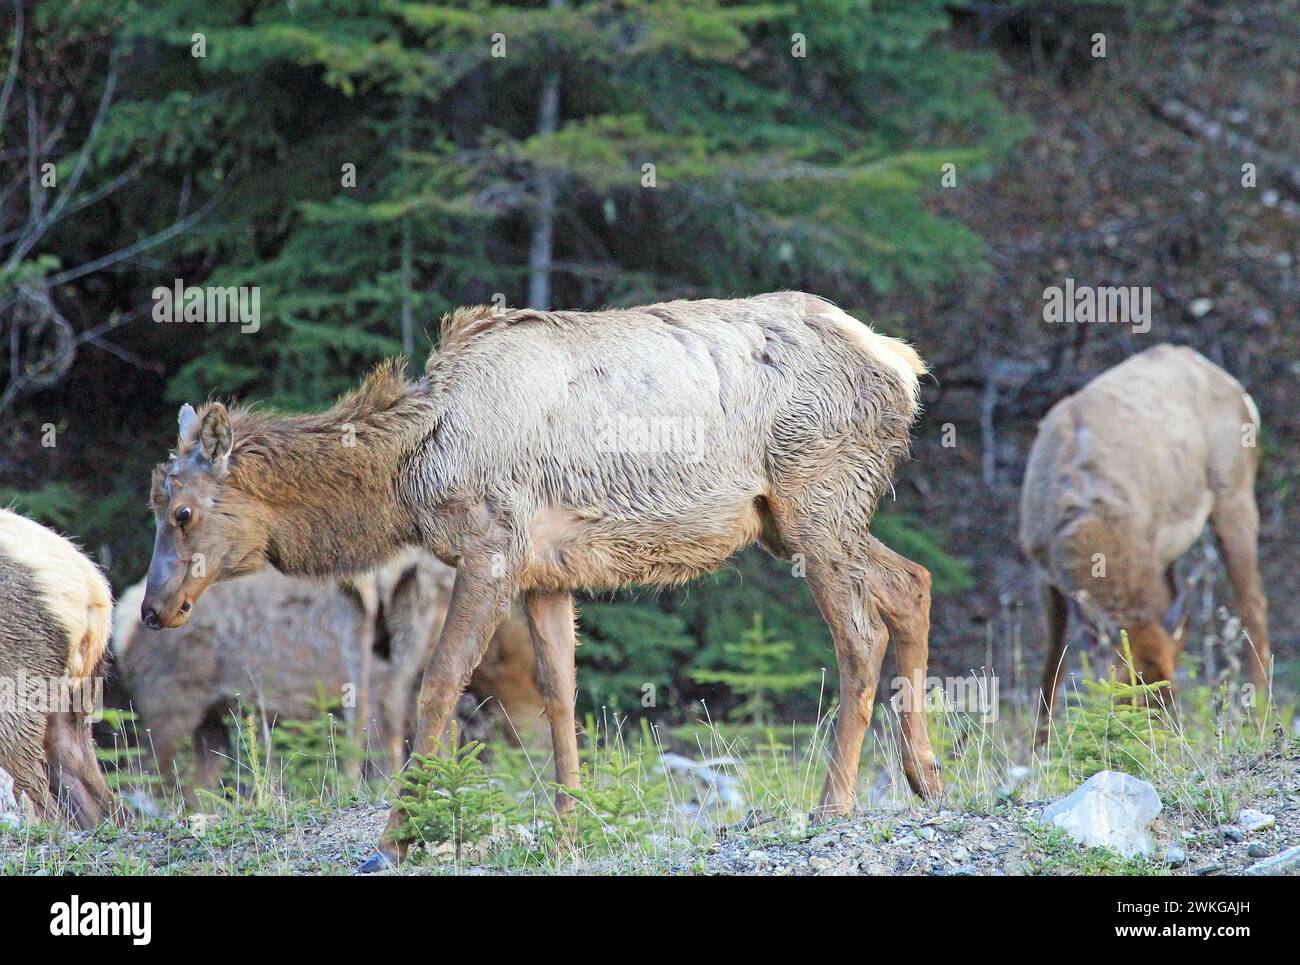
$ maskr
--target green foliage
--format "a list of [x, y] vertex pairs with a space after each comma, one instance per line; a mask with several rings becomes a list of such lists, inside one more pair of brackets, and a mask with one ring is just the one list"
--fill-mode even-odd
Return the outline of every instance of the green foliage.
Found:
[[578, 649], [580, 697], [579, 712], [605, 707], [617, 713], [641, 707], [649, 684], [656, 702], [673, 691], [680, 668], [696, 645], [681, 615], [662, 611], [651, 602], [639, 603], [627, 599], [613, 602], [590, 603], [581, 607], [582, 646]]
[[790, 663], [795, 647], [790, 642], [778, 639], [764, 626], [762, 612], [754, 614], [752, 623], [737, 642], [726, 646], [725, 650], [732, 670], [695, 670], [690, 675], [699, 683], [724, 685], [744, 699], [731, 712], [733, 719], [747, 720], [756, 725], [768, 724], [773, 707], [773, 697], [816, 683], [822, 678], [819, 671], [791, 669]]
[[479, 842], [489, 834], [497, 824], [508, 821], [514, 813], [514, 807], [478, 758], [484, 749], [480, 741], [472, 741], [462, 746], [454, 746], [450, 751], [440, 747], [435, 756], [414, 755], [412, 764], [396, 778], [402, 795], [394, 799], [394, 806], [403, 813], [405, 821], [398, 834], [399, 841], [411, 843], [450, 842], [454, 848], [456, 859], [460, 861], [465, 846]]
[[0, 507], [4, 507], [57, 530], [67, 527], [77, 516], [81, 501], [71, 486], [63, 482], [49, 481], [35, 489], [24, 491], [0, 487]]
[[320, 797], [325, 790], [337, 786], [340, 776], [358, 772], [362, 763], [362, 751], [340, 726], [342, 706], [338, 699], [320, 690], [311, 703], [313, 715], [303, 720], [287, 720], [279, 722], [272, 731], [271, 750], [277, 759], [279, 779], [282, 791], [292, 797]]
[[1117, 770], [1144, 777], [1156, 774], [1169, 746], [1171, 735], [1164, 722], [1161, 696], [1168, 693], [1166, 681], [1149, 684], [1137, 682], [1127, 635], [1121, 630], [1122, 648], [1126, 663], [1127, 679], [1120, 679], [1114, 668], [1106, 679], [1097, 680], [1085, 675], [1082, 691], [1068, 711], [1064, 734], [1052, 742], [1053, 753], [1074, 784], [1104, 770]]
[[648, 776], [641, 755], [629, 754], [623, 747], [613, 747], [593, 762], [583, 762], [580, 778], [581, 788], [566, 791], [574, 800], [574, 806], [565, 819], [561, 833], [571, 833], [574, 845], [586, 849], [616, 851], [638, 846], [649, 830], [666, 793], [663, 783]]
[[120, 790], [129, 785], [134, 787], [144, 783], [151, 786], [161, 784], [160, 776], [153, 774], [146, 775], [143, 764], [144, 755], [140, 746], [127, 737], [139, 739], [138, 716], [132, 711], [104, 707], [97, 727], [113, 732], [114, 739], [111, 746], [106, 746], [100, 741], [96, 741], [95, 754], [102, 767], [106, 783], [112, 788]]
[[1141, 876], [1145, 877], [1167, 875], [1169, 871], [1158, 861], [1138, 854], [1128, 859], [1107, 848], [1080, 847], [1065, 831], [1030, 821], [1023, 826], [1031, 845], [1026, 854], [1028, 874], [1045, 875], [1117, 876]]
[[[778, 559], [757, 548], [752, 548], [730, 559], [724, 567], [668, 594], [664, 605], [682, 616], [698, 643], [693, 659], [682, 671], [676, 694], [681, 701], [707, 700], [710, 712], [724, 717], [726, 705], [713, 706], [719, 689], [698, 684], [689, 675], [698, 670], [734, 670], [734, 659], [726, 650], [751, 628], [753, 615], [761, 612], [765, 626], [776, 638], [791, 641], [795, 647], [789, 666], [802, 670], [834, 666], [834, 651], [829, 632], [803, 577], [796, 575], [792, 564]], [[788, 717], [809, 720], [816, 714], [821, 687], [820, 680], [784, 693], [780, 708]], [[679, 717], [689, 711], [687, 706], [674, 707]], [[692, 702], [689, 713], [697, 712]]]
[[[195, 333], [206, 345], [176, 377], [172, 392], [251, 393], [293, 406], [317, 404], [348, 385], [359, 369], [400, 344], [399, 317], [406, 310], [423, 326], [456, 303], [502, 292], [514, 304], [523, 300], [533, 183], [540, 169], [558, 174], [560, 216], [555, 303], [576, 307], [641, 301], [688, 292], [713, 293], [808, 287], [836, 297], [906, 284], [945, 283], [981, 266], [980, 245], [968, 231], [926, 210], [944, 162], [978, 174], [1021, 133], [991, 92], [994, 60], [940, 42], [949, 22], [940, 0], [881, 3], [853, 0], [737, 5], [715, 0], [660, 0], [616, 5], [575, 0], [556, 10], [521, 3], [391, 4], [345, 9], [328, 2], [260, 3], [241, 13], [216, 0], [145, 5], [125, 28], [153, 67], [150, 82], [109, 116], [96, 158], [105, 167], [146, 146], [166, 161], [235, 174], [222, 230], [191, 237], [187, 245], [216, 264], [209, 283], [261, 286], [265, 338], [247, 338], [231, 330]], [[563, 115], [555, 134], [538, 135], [535, 91], [560, 62]], [[195, 29], [207, 35], [207, 56], [189, 55]], [[507, 57], [492, 56], [494, 33], [507, 37]], [[341, 183], [344, 163], [356, 164], [356, 186]], [[806, 56], [796, 56], [790, 37], [805, 34]], [[655, 187], [642, 185], [645, 163], [655, 164]]]

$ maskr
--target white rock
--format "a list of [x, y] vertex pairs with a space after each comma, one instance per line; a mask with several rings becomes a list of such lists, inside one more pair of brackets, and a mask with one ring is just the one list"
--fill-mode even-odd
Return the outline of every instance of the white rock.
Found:
[[0, 767], [0, 828], [16, 828], [25, 823], [27, 809], [22, 806], [27, 802], [24, 794], [21, 800], [12, 776]]
[[1214, 306], [1214, 302], [1211, 298], [1202, 297], [1193, 300], [1189, 306], [1191, 314], [1196, 317], [1202, 317], [1210, 312]]
[[1253, 876], [1300, 876], [1300, 846], [1294, 846], [1274, 856], [1249, 867], [1244, 873]]
[[1161, 811], [1162, 804], [1154, 787], [1149, 783], [1121, 772], [1104, 771], [1094, 775], [1068, 795], [1048, 806], [1041, 815], [1040, 822], [1063, 829], [1073, 840], [1088, 846], [1109, 848], [1126, 857], [1151, 853], [1154, 843], [1147, 827]]
[[743, 761], [734, 758], [720, 757], [698, 762], [679, 754], [669, 752], [662, 755], [658, 766], [661, 772], [668, 772], [678, 777], [690, 779], [695, 786], [696, 803], [702, 808], [712, 808], [719, 804], [727, 808], [738, 810], [743, 809], [746, 803], [742, 794], [740, 781], [726, 770], [743, 767]]
[[1246, 832], [1254, 832], [1274, 827], [1276, 823], [1274, 815], [1251, 808], [1244, 808], [1238, 814], [1238, 823]]

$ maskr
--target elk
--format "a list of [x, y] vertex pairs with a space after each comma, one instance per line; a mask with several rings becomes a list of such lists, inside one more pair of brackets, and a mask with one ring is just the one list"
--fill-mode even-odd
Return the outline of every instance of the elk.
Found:
[[29, 801], [37, 819], [44, 821], [69, 820], [85, 830], [114, 814], [114, 801], [98, 765], [90, 733], [93, 703], [102, 690], [96, 683], [109, 634], [113, 604], [110, 588], [101, 571], [66, 539], [20, 515], [0, 509], [0, 766], [13, 777], [16, 789]]
[[[212, 587], [206, 608], [178, 629], [153, 633], [139, 621], [139, 604], [145, 592], [144, 579], [121, 595], [111, 643], [135, 707], [148, 731], [148, 751], [161, 775], [174, 776], [177, 750], [190, 737], [193, 750], [192, 782], [180, 787], [187, 805], [197, 805], [196, 789], [215, 789], [229, 746], [227, 722], [241, 699], [257, 707], [266, 720], [306, 720], [316, 712], [312, 702], [321, 693], [341, 698], [349, 684], [356, 688], [355, 717], [370, 721], [359, 682], [368, 678], [377, 694], [374, 732], [394, 771], [402, 766], [419, 674], [434, 645], [445, 613], [454, 572], [427, 553], [407, 552], [374, 571], [332, 583], [287, 577], [269, 569]], [[543, 706], [532, 677], [531, 641], [522, 615], [514, 614], [500, 625], [457, 713], [460, 734], [496, 734], [513, 743], [531, 737]], [[366, 661], [373, 648], [389, 654]]]
[[1173, 680], [1176, 658], [1183, 648], [1190, 582], [1178, 587], [1173, 564], [1197, 541], [1208, 520], [1220, 546], [1249, 638], [1249, 680], [1267, 701], [1270, 661], [1266, 600], [1257, 564], [1258, 512], [1254, 496], [1260, 422], [1256, 404], [1237, 381], [1192, 349], [1160, 344], [1103, 373], [1075, 394], [1058, 402], [1041, 422], [1025, 471], [1020, 512], [1020, 543], [1039, 575], [1047, 624], [1046, 657], [1042, 676], [1039, 741], [1045, 741], [1062, 673], [1066, 631], [1071, 608], [1118, 643], [1118, 629], [1127, 630], [1135, 670], [1147, 683]]
[[[925, 366], [910, 345], [880, 334], [817, 296], [787, 292], [734, 300], [681, 301], [593, 313], [462, 308], [443, 319], [440, 344], [417, 383], [404, 381], [397, 363], [383, 364], [356, 390], [323, 414], [282, 417], [217, 403], [181, 408], [178, 447], [154, 473], [155, 544], [141, 616], [149, 626], [179, 626], [211, 583], [270, 565], [291, 574], [327, 574], [366, 569], [404, 545], [419, 544], [458, 569], [445, 622], [421, 684], [416, 751], [428, 754], [515, 595], [522, 593], [561, 788], [577, 788], [574, 591], [679, 583], [717, 567], [733, 553], [756, 542], [784, 559], [797, 556], [835, 643], [840, 679], [838, 720], [818, 815], [851, 812], [861, 750], [890, 630], [896, 642], [900, 679], [919, 683], [927, 674], [930, 574], [869, 535], [874, 507], [907, 449]], [[930, 799], [942, 789], [918, 694], [909, 682], [899, 696], [904, 771], [914, 792]], [[400, 813], [395, 809], [365, 872], [401, 861]], [[561, 789], [555, 807], [562, 814], [573, 802]]]
[[[393, 771], [405, 763], [407, 722], [413, 725], [413, 700], [422, 672], [436, 644], [450, 598], [455, 571], [425, 551], [407, 550], [372, 572], [339, 579], [338, 586], [364, 615], [360, 644], [358, 665], [361, 670], [376, 649], [386, 649], [390, 655], [383, 673], [377, 679], [381, 684], [378, 705], [380, 725], [387, 737]], [[486, 711], [500, 737], [515, 745], [542, 742], [536, 724], [544, 709], [533, 675], [530, 631], [522, 614], [516, 606], [497, 628], [484, 657], [474, 671], [467, 690]], [[357, 710], [361, 719], [368, 719], [369, 694], [359, 693]], [[362, 670], [358, 675], [363, 682], [373, 678]], [[375, 636], [382, 636], [388, 645], [380, 648]]]

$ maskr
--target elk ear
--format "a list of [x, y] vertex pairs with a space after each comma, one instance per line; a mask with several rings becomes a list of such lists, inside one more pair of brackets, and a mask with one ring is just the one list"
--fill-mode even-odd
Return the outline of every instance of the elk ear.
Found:
[[199, 439], [202, 455], [214, 468], [223, 471], [233, 443], [232, 434], [228, 413], [224, 405], [220, 403], [212, 403], [203, 416], [199, 432]]
[[179, 441], [183, 443], [190, 441], [195, 437], [199, 421], [197, 414], [193, 406], [187, 403], [180, 408], [178, 419], [178, 433]]

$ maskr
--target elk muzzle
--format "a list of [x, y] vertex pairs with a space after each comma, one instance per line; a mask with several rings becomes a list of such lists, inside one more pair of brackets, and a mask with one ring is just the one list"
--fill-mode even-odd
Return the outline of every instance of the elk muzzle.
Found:
[[174, 539], [164, 531], [160, 531], [156, 539], [154, 551], [147, 577], [145, 593], [141, 605], [141, 620], [149, 629], [157, 630], [182, 626], [188, 619], [194, 603], [212, 581], [209, 577], [196, 576], [189, 560], [181, 558], [177, 552]]

